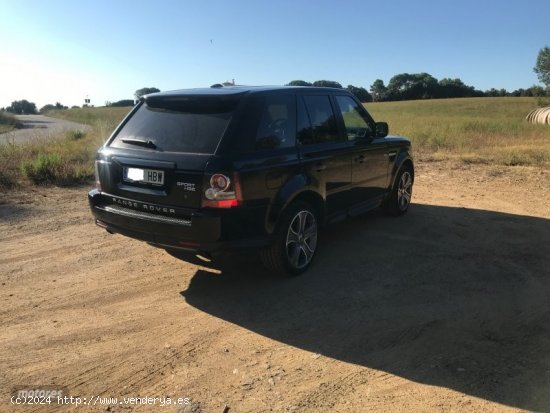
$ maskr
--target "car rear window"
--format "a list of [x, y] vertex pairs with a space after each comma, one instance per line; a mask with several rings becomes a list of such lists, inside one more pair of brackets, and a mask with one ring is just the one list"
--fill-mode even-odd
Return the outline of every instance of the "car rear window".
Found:
[[118, 133], [110, 146], [122, 148], [132, 148], [145, 149], [141, 147], [122, 141], [129, 140], [151, 141], [157, 151], [213, 154], [231, 119], [234, 111], [238, 103], [238, 99], [196, 98], [191, 97], [186, 99], [154, 100], [142, 104], [126, 123]]

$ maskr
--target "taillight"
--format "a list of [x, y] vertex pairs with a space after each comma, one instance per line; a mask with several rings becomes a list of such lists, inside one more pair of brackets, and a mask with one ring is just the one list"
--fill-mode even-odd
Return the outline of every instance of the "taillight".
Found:
[[96, 160], [95, 163], [95, 186], [98, 191], [100, 191], [102, 190], [100, 181], [99, 176], [99, 165], [100, 161]]
[[237, 173], [233, 174], [232, 179], [223, 174], [218, 173], [211, 176], [209, 182], [209, 187], [204, 192], [204, 196], [202, 202], [202, 207], [221, 208], [229, 208], [236, 207], [242, 204], [242, 196], [239, 176]]

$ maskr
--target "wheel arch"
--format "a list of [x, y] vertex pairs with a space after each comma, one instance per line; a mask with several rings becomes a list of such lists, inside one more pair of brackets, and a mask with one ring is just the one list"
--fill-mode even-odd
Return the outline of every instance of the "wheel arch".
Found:
[[290, 191], [280, 191], [278, 197], [270, 208], [270, 212], [267, 216], [268, 221], [266, 223], [266, 227], [269, 233], [273, 233], [277, 222], [282, 213], [293, 203], [297, 201], [301, 201], [311, 205], [315, 212], [320, 223], [324, 222], [325, 212], [325, 200], [321, 194], [310, 188], [303, 188], [302, 190]]
[[400, 170], [404, 167], [410, 167], [413, 183], [415, 178], [414, 164], [412, 158], [406, 154], [404, 154], [399, 158], [397, 159], [393, 166], [391, 176], [390, 185], [388, 189], [390, 193], [395, 184], [396, 179]]

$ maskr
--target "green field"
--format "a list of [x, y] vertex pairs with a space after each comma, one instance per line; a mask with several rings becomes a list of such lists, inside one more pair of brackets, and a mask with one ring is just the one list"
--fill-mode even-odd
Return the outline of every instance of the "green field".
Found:
[[[550, 125], [530, 125], [524, 120], [527, 113], [537, 106], [535, 98], [475, 98], [369, 103], [365, 105], [376, 120], [389, 122], [390, 133], [405, 136], [412, 140], [416, 159], [423, 161], [457, 160], [462, 162], [501, 165], [525, 165], [546, 168], [550, 167]], [[96, 150], [109, 136], [112, 131], [128, 112], [130, 108], [101, 107], [74, 109], [52, 112], [52, 116], [87, 124], [92, 127], [92, 131], [84, 135], [77, 133], [68, 133], [51, 142], [38, 141], [20, 145], [6, 143], [0, 144], [0, 187], [11, 187], [19, 185], [50, 183], [61, 185], [75, 184], [89, 181], [93, 176], [93, 162]]]
[[550, 125], [533, 125], [526, 122], [524, 117], [537, 106], [536, 98], [527, 98], [504, 97], [502, 98], [469, 98], [391, 102], [369, 103], [365, 106], [376, 120], [389, 122], [390, 133], [405, 136], [412, 140], [417, 158], [428, 161], [433, 160], [457, 159], [464, 162], [488, 164], [550, 166]]

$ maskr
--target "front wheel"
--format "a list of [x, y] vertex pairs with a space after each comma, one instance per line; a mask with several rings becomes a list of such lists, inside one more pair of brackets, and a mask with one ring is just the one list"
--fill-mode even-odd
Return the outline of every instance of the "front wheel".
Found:
[[413, 181], [412, 169], [408, 166], [404, 166], [399, 172], [397, 178], [385, 205], [386, 212], [395, 216], [401, 215], [407, 212], [411, 202]]
[[266, 268], [275, 273], [281, 275], [298, 275], [306, 271], [312, 263], [317, 248], [319, 227], [318, 220], [315, 212], [309, 204], [302, 202], [295, 202], [289, 206], [282, 215], [275, 231], [273, 244], [261, 251], [261, 258]]

